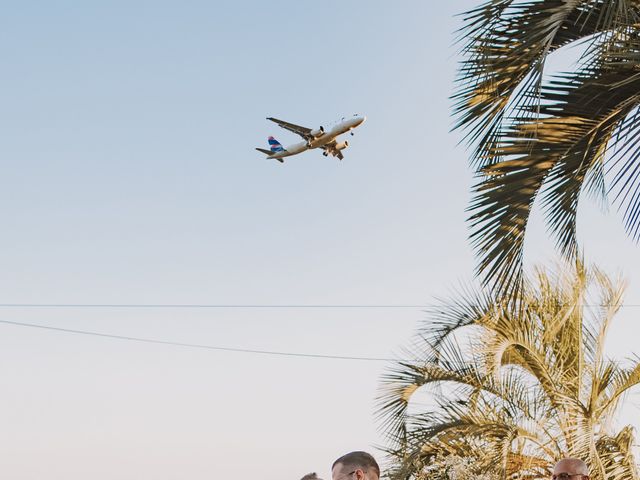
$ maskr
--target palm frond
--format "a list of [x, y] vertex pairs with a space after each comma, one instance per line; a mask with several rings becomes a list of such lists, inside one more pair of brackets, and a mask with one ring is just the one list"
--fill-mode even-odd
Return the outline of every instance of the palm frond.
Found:
[[[613, 434], [610, 429], [611, 420], [625, 394], [640, 383], [640, 357], [627, 368], [605, 357], [603, 347], [611, 320], [620, 304], [624, 283], [613, 280], [598, 269], [585, 267], [579, 260], [552, 274], [538, 269], [534, 278], [527, 278], [519, 302], [500, 302], [475, 303], [484, 295], [466, 290], [463, 298], [433, 311], [437, 322], [422, 324], [417, 339], [427, 345], [423, 359], [415, 362], [400, 362], [384, 377], [379, 405], [379, 420], [390, 442], [387, 452], [396, 460], [392, 479], [443, 480], [450, 477], [435, 475], [439, 470], [447, 471], [450, 459], [462, 459], [473, 476], [486, 474], [493, 478], [541, 479], [547, 477], [555, 461], [564, 456], [574, 456], [590, 460], [593, 480], [638, 480], [631, 448], [633, 436], [629, 428]], [[590, 315], [584, 304], [588, 295], [595, 295], [604, 305], [596, 314]], [[432, 400], [425, 409], [412, 401], [418, 392]]]
[[[477, 145], [471, 163], [477, 168], [478, 180], [470, 207], [471, 242], [479, 257], [478, 270], [485, 284], [496, 286], [498, 294], [512, 293], [515, 297], [521, 287], [524, 240], [529, 218], [536, 199], [540, 196], [550, 230], [560, 251], [570, 259], [577, 254], [576, 219], [579, 200], [584, 189], [602, 194], [606, 189], [604, 181], [605, 161], [610, 154], [616, 166], [614, 185], [617, 199], [624, 214], [626, 228], [635, 238], [640, 238], [640, 93], [640, 4], [626, 0], [533, 0], [488, 2], [469, 13], [461, 35], [466, 42], [463, 51], [466, 57], [462, 64], [458, 81], [459, 90], [454, 96], [454, 111], [458, 118], [457, 128], [465, 129], [469, 143]], [[549, 52], [580, 41], [590, 44], [576, 72], [563, 74], [546, 81], [542, 71]]]

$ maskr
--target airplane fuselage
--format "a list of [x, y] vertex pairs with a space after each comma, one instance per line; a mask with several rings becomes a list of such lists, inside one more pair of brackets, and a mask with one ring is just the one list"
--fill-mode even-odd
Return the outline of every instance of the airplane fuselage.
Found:
[[269, 156], [269, 158], [279, 159], [298, 154], [311, 149], [322, 147], [334, 141], [337, 137], [350, 131], [362, 124], [365, 121], [366, 117], [358, 115], [352, 117], [344, 118], [328, 130], [312, 138], [307, 141], [303, 141], [286, 147], [283, 151]]

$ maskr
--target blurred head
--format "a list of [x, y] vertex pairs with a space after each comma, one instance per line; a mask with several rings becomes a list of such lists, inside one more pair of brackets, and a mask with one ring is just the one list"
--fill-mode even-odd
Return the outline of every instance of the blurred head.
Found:
[[323, 480], [319, 478], [315, 472], [304, 475], [301, 479], [302, 480]]
[[557, 462], [553, 469], [552, 480], [589, 480], [589, 471], [585, 462], [576, 458], [564, 458]]
[[376, 461], [372, 455], [362, 451], [354, 451], [342, 456], [335, 461], [332, 466], [332, 480], [379, 480], [380, 476], [380, 469]]

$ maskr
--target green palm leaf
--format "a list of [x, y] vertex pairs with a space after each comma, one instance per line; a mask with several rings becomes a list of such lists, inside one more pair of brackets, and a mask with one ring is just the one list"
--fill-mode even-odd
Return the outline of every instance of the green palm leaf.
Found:
[[[470, 207], [471, 241], [480, 258], [478, 267], [486, 284], [494, 284], [501, 293], [521, 288], [524, 239], [533, 204], [539, 196], [551, 231], [561, 252], [571, 259], [577, 254], [576, 215], [581, 193], [586, 189], [598, 193], [605, 192], [604, 180], [605, 164], [614, 172], [613, 190], [623, 212], [627, 229], [635, 237], [640, 236], [640, 126], [638, 108], [640, 103], [640, 5], [636, 1], [612, 0], [539, 0], [522, 2], [508, 1], [490, 1], [468, 13], [465, 27], [461, 32], [466, 58], [461, 67], [453, 106], [459, 121], [455, 127], [465, 129], [467, 140], [475, 147], [471, 163], [476, 167], [478, 180]], [[589, 41], [589, 47], [576, 71], [548, 79], [543, 76], [545, 61], [551, 51], [583, 41]]]

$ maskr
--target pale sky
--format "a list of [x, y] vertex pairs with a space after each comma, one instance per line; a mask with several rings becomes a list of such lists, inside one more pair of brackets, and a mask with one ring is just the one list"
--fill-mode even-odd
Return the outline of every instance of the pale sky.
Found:
[[[4, 6], [0, 24], [0, 132], [1, 303], [76, 304], [429, 305], [473, 277], [474, 262], [464, 221], [472, 179], [459, 132], [451, 133], [450, 100], [458, 55], [452, 37], [462, 12], [479, 2], [370, 1], [282, 2], [133, 1], [91, 2], [15, 2]], [[384, 442], [374, 419], [377, 385], [389, 363], [265, 356], [146, 344], [0, 324], [0, 473], [11, 480], [102, 480], [256, 478], [264, 480], [296, 480], [312, 470], [327, 480], [332, 460], [349, 450], [365, 449], [384, 459], [376, 447]], [[336, 355], [389, 357], [409, 342], [418, 323], [426, 318], [420, 308], [226, 308], [220, 309], [0, 308], [0, 320], [225, 347]], [[610, 336], [611, 353], [625, 358], [638, 351], [640, 288], [640, 250], [624, 233], [618, 213], [602, 214], [592, 203], [585, 203], [578, 224], [586, 259], [629, 279], [627, 302]], [[342, 162], [311, 151], [279, 165], [255, 151], [273, 134], [285, 145], [298, 139], [264, 119], [273, 116], [311, 127], [322, 126], [356, 112], [369, 118], [356, 132]], [[553, 250], [537, 215], [527, 242], [527, 263], [554, 261]], [[632, 394], [620, 422], [638, 424], [640, 397]]]

